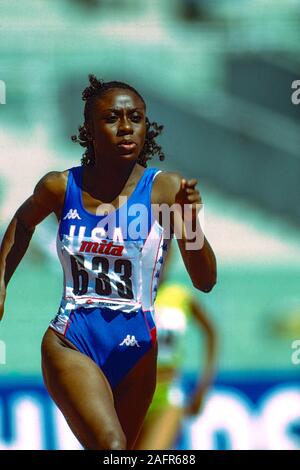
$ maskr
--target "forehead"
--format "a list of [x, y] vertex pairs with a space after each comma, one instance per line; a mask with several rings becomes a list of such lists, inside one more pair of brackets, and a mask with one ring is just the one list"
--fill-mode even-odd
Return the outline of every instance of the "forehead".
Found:
[[145, 105], [139, 96], [135, 92], [128, 89], [120, 89], [116, 88], [116, 89], [109, 90], [102, 96], [97, 99], [95, 105], [95, 109], [99, 110], [110, 109], [115, 109], [134, 108], [145, 109]]

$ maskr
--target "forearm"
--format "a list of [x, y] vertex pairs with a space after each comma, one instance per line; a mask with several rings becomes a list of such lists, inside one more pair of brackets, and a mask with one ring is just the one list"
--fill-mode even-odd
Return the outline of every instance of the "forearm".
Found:
[[65, 193], [65, 181], [61, 181], [61, 172], [50, 172], [41, 179], [35, 187], [32, 195], [20, 206], [9, 225], [4, 235], [0, 249], [0, 321], [3, 315], [6, 290], [7, 285], [21, 260], [26, 252], [33, 234], [36, 226], [50, 214], [61, 207], [61, 200]]
[[208, 331], [207, 342], [207, 351], [205, 363], [204, 370], [202, 366], [199, 372], [199, 379], [197, 382], [194, 394], [191, 402], [191, 406], [195, 412], [199, 412], [199, 410], [208, 390], [212, 385], [213, 381], [215, 377], [216, 369], [216, 349], [215, 336]]
[[185, 204], [184, 210], [180, 209], [175, 210], [172, 223], [184, 263], [190, 277], [195, 288], [208, 293], [216, 283], [217, 271], [216, 259], [214, 253], [203, 232], [201, 219], [202, 211], [191, 207]]
[[201, 379], [200, 384], [201, 382], [202, 387], [206, 387], [210, 386], [212, 382], [215, 375], [216, 369], [216, 343], [215, 336], [209, 332], [208, 331], [207, 340], [207, 346], [206, 359], [204, 369], [201, 375]]
[[196, 384], [195, 390], [192, 396], [187, 408], [187, 412], [193, 414], [193, 415], [197, 414], [203, 405], [206, 395], [213, 382], [215, 376], [216, 370], [216, 348], [215, 337], [214, 333], [207, 330], [207, 352], [204, 370], [202, 365], [199, 371], [199, 378]]
[[203, 245], [200, 249], [187, 249], [189, 241], [181, 240], [180, 247], [181, 251], [184, 250], [184, 260], [187, 270], [195, 288], [208, 293], [216, 283], [217, 275], [217, 270], [216, 259], [213, 251], [205, 237]]
[[26, 252], [35, 229], [29, 229], [23, 225], [16, 214], [11, 221], [7, 229], [3, 238], [0, 250], [0, 283], [1, 291], [5, 290], [8, 283], [21, 260]]
[[203, 308], [201, 304], [193, 298], [191, 298], [190, 305], [190, 310], [192, 314], [200, 333], [204, 336], [205, 346], [205, 356], [204, 365], [202, 365], [202, 360], [199, 372], [200, 383], [205, 387], [210, 385], [213, 378], [215, 374], [217, 361], [217, 352], [218, 336], [214, 325], [210, 317]]

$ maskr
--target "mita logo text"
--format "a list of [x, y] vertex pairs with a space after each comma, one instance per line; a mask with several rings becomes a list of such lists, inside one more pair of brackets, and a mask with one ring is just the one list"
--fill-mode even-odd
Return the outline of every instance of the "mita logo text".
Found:
[[122, 256], [122, 251], [123, 253], [124, 246], [116, 245], [113, 244], [113, 242], [107, 242], [106, 240], [102, 240], [100, 243], [96, 242], [88, 241], [82, 241], [81, 244], [79, 251], [81, 252], [90, 253], [94, 253], [111, 255], [116, 256]]

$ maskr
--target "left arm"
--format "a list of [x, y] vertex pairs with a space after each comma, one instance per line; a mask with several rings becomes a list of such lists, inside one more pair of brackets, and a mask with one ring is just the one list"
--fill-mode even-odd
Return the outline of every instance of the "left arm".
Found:
[[214, 253], [206, 238], [204, 236], [204, 243], [202, 248], [194, 251], [190, 250], [186, 248], [186, 240], [180, 239], [177, 241], [179, 246], [184, 263], [192, 281], [194, 287], [204, 292], [210, 292], [216, 283], [216, 261]]
[[176, 173], [162, 173], [160, 181], [160, 198], [162, 203], [166, 203], [170, 207], [175, 207], [174, 216], [171, 222], [172, 227], [175, 233], [184, 263], [195, 288], [205, 292], [210, 292], [216, 283], [217, 273], [216, 258], [210, 245], [204, 235], [199, 220], [199, 210], [202, 204], [200, 193], [196, 188], [197, 180], [186, 180]]

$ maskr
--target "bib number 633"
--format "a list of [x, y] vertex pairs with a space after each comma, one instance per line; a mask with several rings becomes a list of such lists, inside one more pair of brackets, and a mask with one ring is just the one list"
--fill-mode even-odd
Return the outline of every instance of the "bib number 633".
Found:
[[[119, 275], [120, 282], [115, 283], [119, 297], [126, 299], [134, 299], [131, 277], [132, 275], [132, 263], [127, 259], [115, 259], [113, 265], [113, 272]], [[99, 295], [109, 296], [112, 292], [112, 287], [109, 275], [110, 268], [108, 259], [101, 256], [96, 256], [91, 259], [92, 266], [92, 270], [99, 273], [95, 279], [95, 292]], [[73, 291], [75, 295], [83, 295], [88, 292], [89, 280], [89, 274], [84, 268], [84, 256], [79, 255], [77, 256], [70, 256], [71, 262], [71, 268], [73, 280]]]

